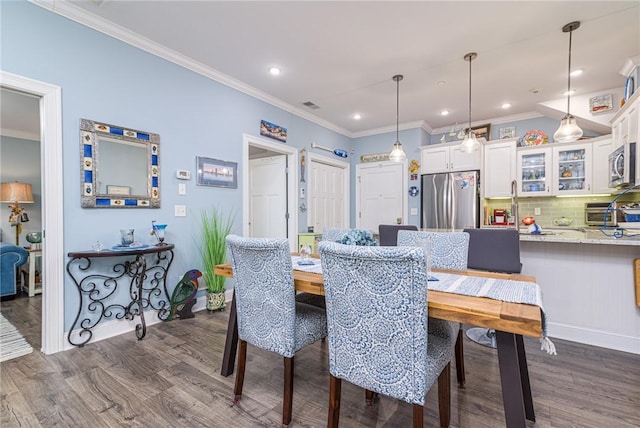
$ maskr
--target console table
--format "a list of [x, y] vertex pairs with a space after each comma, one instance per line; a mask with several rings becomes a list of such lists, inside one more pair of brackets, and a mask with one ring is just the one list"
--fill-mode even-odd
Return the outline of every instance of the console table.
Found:
[[[77, 315], [69, 331], [68, 340], [70, 344], [81, 347], [89, 341], [93, 334], [92, 329], [104, 319], [112, 318], [133, 320], [136, 315], [141, 319], [134, 330], [139, 341], [146, 335], [146, 324], [144, 316], [144, 309], [150, 307], [158, 312], [159, 319], [167, 319], [170, 309], [169, 296], [166, 285], [167, 274], [174, 257], [174, 244], [165, 244], [135, 249], [70, 252], [66, 269], [78, 289], [80, 302]], [[128, 286], [128, 297], [124, 303], [119, 303], [124, 299], [118, 296], [118, 287]], [[97, 259], [104, 259], [104, 263], [98, 263]], [[76, 328], [80, 329], [79, 333], [73, 334]]]

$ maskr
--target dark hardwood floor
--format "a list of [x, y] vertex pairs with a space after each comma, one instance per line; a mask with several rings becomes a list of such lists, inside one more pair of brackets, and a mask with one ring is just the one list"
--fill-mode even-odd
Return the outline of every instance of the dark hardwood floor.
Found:
[[[49, 356], [40, 354], [40, 312], [33, 309], [42, 302], [40, 297], [4, 303], [0, 306], [3, 315], [18, 327], [35, 349], [32, 354], [2, 363], [0, 367], [1, 427], [152, 427], [247, 427], [280, 426], [281, 417], [283, 358], [250, 346], [242, 400], [235, 407], [231, 403], [234, 375], [226, 378], [219, 374], [228, 313], [197, 312], [195, 319], [173, 321], [149, 326], [146, 338], [137, 342], [134, 332]], [[640, 427], [640, 356], [557, 340], [558, 356], [550, 356], [540, 351], [537, 340], [525, 339], [537, 422], [528, 425], [538, 427]], [[452, 385], [452, 427], [501, 427], [504, 421], [496, 352], [465, 340], [467, 383], [465, 390]], [[326, 427], [328, 400], [328, 344], [319, 342], [297, 353], [295, 360], [295, 381], [292, 427]], [[382, 396], [372, 407], [366, 407], [362, 389], [343, 382], [340, 422], [343, 427], [405, 427], [411, 425], [412, 409], [408, 404]], [[435, 386], [426, 399], [425, 426], [438, 426], [437, 391]]]

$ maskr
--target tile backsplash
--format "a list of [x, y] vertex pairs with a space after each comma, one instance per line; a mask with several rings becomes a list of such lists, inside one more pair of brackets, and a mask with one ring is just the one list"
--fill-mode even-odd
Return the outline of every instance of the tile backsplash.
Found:
[[[567, 217], [573, 220], [572, 227], [581, 227], [585, 226], [585, 204], [588, 202], [611, 202], [616, 196], [597, 196], [592, 197], [523, 197], [518, 200], [519, 217], [533, 216], [538, 224], [542, 227], [553, 227], [553, 218]], [[511, 203], [510, 199], [485, 199], [483, 204], [488, 210], [490, 216], [494, 209], [504, 209], [511, 210]], [[631, 192], [620, 197], [617, 201], [619, 203], [640, 202], [640, 193], [631, 193]], [[535, 215], [535, 208], [539, 208], [541, 214]]]

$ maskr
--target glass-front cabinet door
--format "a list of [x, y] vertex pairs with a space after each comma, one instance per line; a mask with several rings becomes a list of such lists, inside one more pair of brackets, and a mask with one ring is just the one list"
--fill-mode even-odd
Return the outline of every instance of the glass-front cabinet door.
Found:
[[554, 171], [553, 194], [558, 195], [570, 195], [587, 194], [591, 193], [591, 169], [592, 165], [591, 154], [591, 144], [572, 144], [567, 146], [553, 147], [553, 167]]
[[539, 149], [526, 149], [518, 150], [517, 155], [518, 180], [519, 182], [518, 190], [519, 196], [546, 196], [551, 194], [551, 181], [552, 175], [551, 164], [552, 152], [551, 148], [541, 148]]

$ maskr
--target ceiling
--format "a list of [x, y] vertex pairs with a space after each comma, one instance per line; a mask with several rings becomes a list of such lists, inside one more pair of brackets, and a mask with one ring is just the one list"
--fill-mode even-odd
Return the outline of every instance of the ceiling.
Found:
[[[462, 57], [473, 50], [478, 56], [472, 63], [472, 121], [477, 123], [497, 118], [540, 111], [539, 103], [562, 99], [566, 89], [569, 36], [561, 31], [564, 25], [575, 20], [581, 21], [581, 27], [573, 33], [572, 69], [584, 69], [583, 75], [571, 79], [577, 95], [623, 87], [626, 79], [619, 72], [627, 59], [640, 55], [640, 1], [536, 1], [498, 2], [420, 1], [406, 2], [384, 1], [367, 2], [317, 1], [280, 2], [264, 1], [70, 1], [51, 0], [53, 11], [72, 10], [75, 19], [107, 32], [115, 30], [123, 40], [142, 40], [145, 46], [166, 52], [166, 56], [195, 64], [219, 80], [351, 136], [367, 135], [383, 128], [396, 128], [396, 83], [391, 79], [396, 73], [405, 75], [399, 86], [399, 120], [401, 124], [420, 122], [429, 130], [468, 122], [469, 82], [469, 64]], [[276, 78], [267, 72], [270, 66], [278, 66], [283, 71]], [[309, 100], [319, 109], [311, 109], [301, 104]], [[506, 111], [500, 107], [506, 101], [513, 106]], [[447, 117], [439, 114], [444, 108], [451, 112]], [[360, 120], [353, 120], [354, 112], [363, 115]]]

